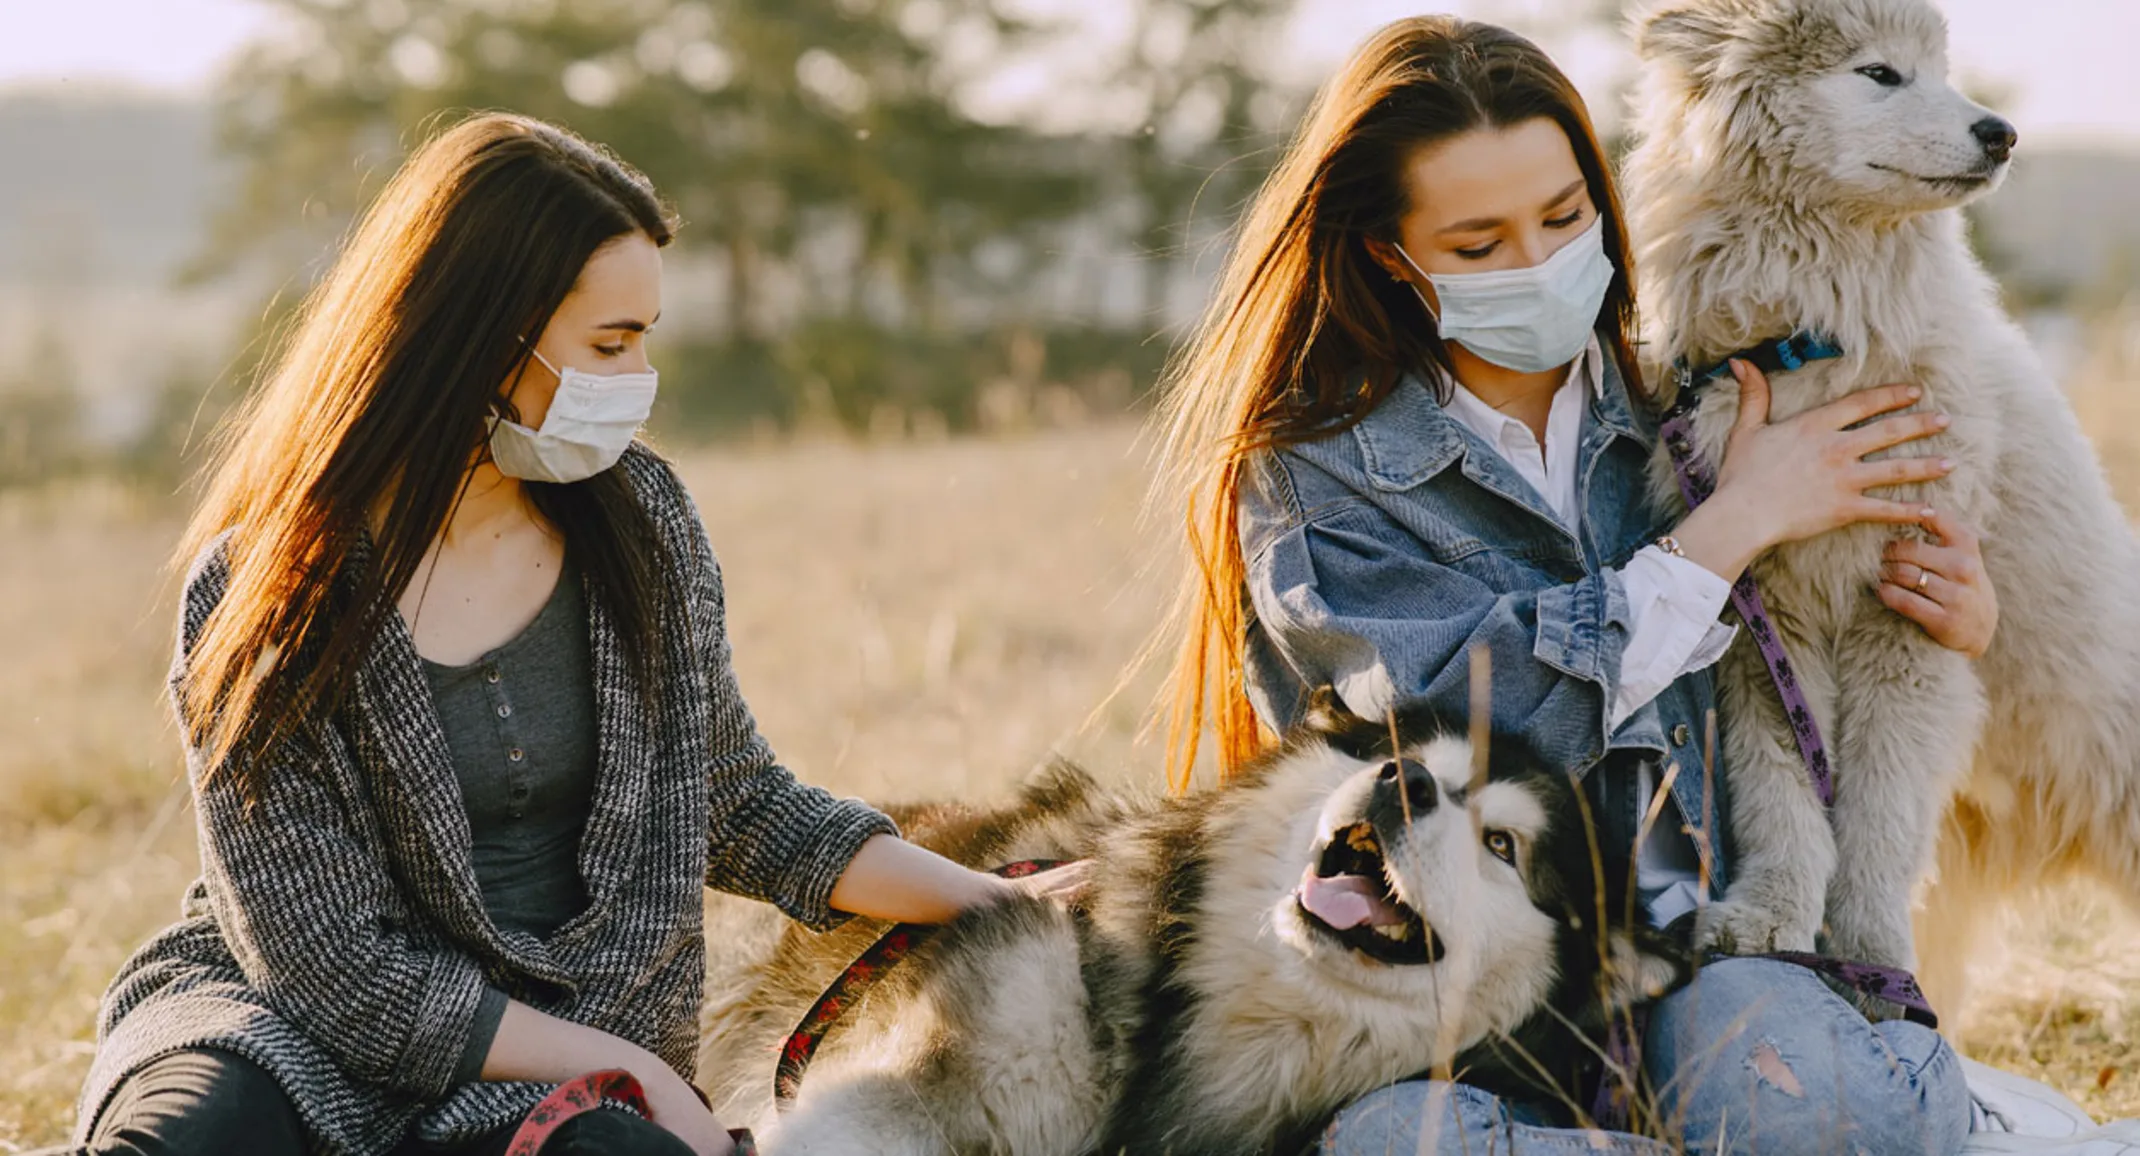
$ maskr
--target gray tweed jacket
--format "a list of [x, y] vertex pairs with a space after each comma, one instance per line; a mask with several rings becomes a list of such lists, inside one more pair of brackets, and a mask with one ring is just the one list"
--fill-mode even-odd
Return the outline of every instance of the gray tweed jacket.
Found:
[[[731, 670], [720, 573], [693, 502], [666, 462], [638, 445], [621, 462], [687, 581], [684, 603], [660, 608], [667, 625], [657, 710], [645, 710], [613, 624], [596, 599], [588, 603], [598, 734], [598, 783], [580, 854], [590, 906], [547, 939], [494, 927], [486, 915], [470, 863], [470, 835], [440, 724], [407, 627], [390, 615], [342, 708], [275, 750], [263, 800], [247, 815], [222, 775], [204, 784], [202, 752], [188, 749], [204, 874], [185, 893], [181, 920], [145, 944], [123, 967], [101, 1002], [98, 1052], [79, 1102], [79, 1143], [125, 1075], [165, 1053], [202, 1046], [234, 1050], [269, 1069], [294, 1102], [324, 1153], [385, 1153], [412, 1133], [433, 1142], [465, 1139], [512, 1123], [551, 1089], [542, 1083], [449, 1083], [487, 982], [536, 1007], [639, 1043], [690, 1078], [705, 968], [702, 885], [770, 901], [807, 926], [824, 929], [845, 918], [827, 907], [830, 890], [865, 838], [896, 829], [879, 811], [796, 782], [758, 733]], [[197, 559], [186, 583], [172, 684], [184, 675], [189, 649], [225, 590], [229, 569], [219, 540]], [[344, 573], [369, 563], [369, 542], [358, 543]]]

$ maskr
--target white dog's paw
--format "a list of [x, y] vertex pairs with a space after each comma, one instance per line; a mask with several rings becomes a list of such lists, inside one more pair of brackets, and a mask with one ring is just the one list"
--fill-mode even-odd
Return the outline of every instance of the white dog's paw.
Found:
[[1916, 962], [1912, 940], [1907, 936], [1908, 924], [1903, 925], [1904, 934], [1896, 935], [1889, 929], [1876, 926], [1856, 926], [1831, 917], [1823, 945], [1824, 953], [1838, 958], [1908, 971], [1915, 970]]
[[1793, 920], [1765, 905], [1727, 898], [1698, 909], [1695, 937], [1698, 950], [1735, 955], [1747, 955], [1778, 951], [1813, 951], [1816, 927], [1799, 920]]
[[1845, 959], [1911, 971], [1916, 965], [1912, 920], [1909, 902], [1910, 874], [1896, 873], [1891, 884], [1881, 885], [1878, 874], [1862, 871], [1836, 879], [1827, 908], [1822, 946], [1827, 954]]

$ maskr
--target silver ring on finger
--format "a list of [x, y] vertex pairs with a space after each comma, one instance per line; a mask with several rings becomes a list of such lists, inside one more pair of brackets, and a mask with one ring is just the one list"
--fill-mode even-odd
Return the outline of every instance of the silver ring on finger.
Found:
[[1932, 572], [1928, 569], [1920, 566], [1919, 576], [1914, 585], [1915, 594], [1926, 597], [1929, 583], [1932, 577]]

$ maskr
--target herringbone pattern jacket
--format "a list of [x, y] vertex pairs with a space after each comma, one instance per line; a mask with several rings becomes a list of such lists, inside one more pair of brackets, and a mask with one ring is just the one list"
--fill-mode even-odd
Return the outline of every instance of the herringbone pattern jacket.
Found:
[[[77, 1137], [85, 1136], [120, 1080], [146, 1062], [177, 1049], [207, 1046], [233, 1050], [268, 1068], [291, 1096], [322, 1151], [366, 1156], [387, 1151], [412, 1132], [432, 1140], [465, 1139], [516, 1121], [550, 1089], [541, 1083], [449, 1083], [486, 982], [536, 1007], [639, 1043], [691, 1077], [704, 968], [702, 885], [766, 900], [813, 928], [838, 923], [827, 896], [862, 841], [894, 826], [874, 809], [795, 782], [758, 733], [730, 668], [720, 573], [693, 502], [665, 461], [637, 445], [621, 461], [683, 576], [684, 603], [661, 608], [665, 629], [655, 709], [647, 710], [613, 625], [598, 599], [587, 600], [598, 729], [598, 782], [580, 854], [590, 906], [546, 940], [491, 925], [470, 865], [470, 835], [447, 747], [407, 626], [391, 614], [342, 707], [272, 752], [264, 798], [247, 814], [222, 774], [204, 781], [202, 752], [188, 749], [204, 872], [185, 894], [182, 920], [147, 943], [122, 968], [101, 1004], [98, 1054], [82, 1093]], [[197, 560], [186, 583], [172, 685], [184, 676], [189, 649], [222, 595], [229, 575], [220, 540]], [[360, 541], [346, 566], [367, 565], [370, 546]]]

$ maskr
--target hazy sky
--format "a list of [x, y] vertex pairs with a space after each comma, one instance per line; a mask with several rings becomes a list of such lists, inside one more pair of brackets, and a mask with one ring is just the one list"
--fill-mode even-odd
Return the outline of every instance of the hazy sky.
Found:
[[[2016, 92], [2003, 109], [2027, 135], [2110, 138], [2140, 147], [2140, 0], [1940, 0], [1952, 28], [1952, 58], [1959, 74]], [[244, 40], [273, 30], [268, 13], [254, 0], [0, 0], [0, 87], [23, 83], [118, 81], [159, 88], [200, 90], [223, 58]], [[1390, 18], [1423, 11], [1450, 10], [1491, 17], [1513, 12], [1550, 13], [1558, 0], [1306, 0], [1286, 43], [1298, 53], [1283, 63], [1306, 79], [1316, 79], [1365, 33]], [[1623, 60], [1611, 39], [1551, 45], [1578, 85], [1593, 93]], [[1108, 0], [1080, 0], [1079, 9], [1104, 15]]]

